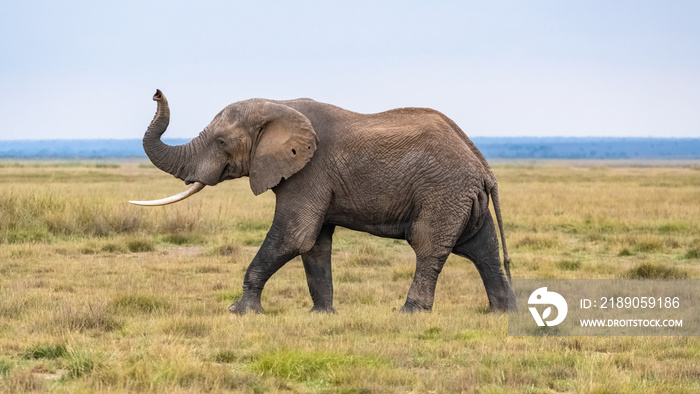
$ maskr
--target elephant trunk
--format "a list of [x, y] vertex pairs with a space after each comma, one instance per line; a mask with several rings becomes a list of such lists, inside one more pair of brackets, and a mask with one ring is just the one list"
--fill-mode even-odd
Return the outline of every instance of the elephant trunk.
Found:
[[158, 168], [188, 183], [193, 183], [186, 191], [165, 199], [150, 201], [129, 201], [138, 205], [165, 205], [185, 199], [201, 190], [206, 185], [194, 178], [194, 166], [197, 162], [197, 151], [201, 149], [203, 143], [201, 135], [184, 145], [172, 146], [168, 145], [161, 141], [161, 137], [169, 125], [170, 112], [167, 100], [160, 90], [157, 90], [152, 99], [157, 102], [157, 111], [145, 133], [143, 140], [143, 147], [151, 162]]
[[152, 99], [157, 102], [157, 110], [155, 115], [145, 133], [143, 140], [143, 146], [146, 153], [153, 164], [158, 168], [180, 179], [187, 181], [187, 177], [194, 173], [193, 169], [189, 168], [195, 160], [197, 148], [200, 142], [198, 137], [186, 144], [182, 145], [172, 146], [164, 143], [161, 139], [162, 134], [165, 132], [169, 124], [170, 116], [170, 110], [167, 100], [160, 90], [157, 90]]

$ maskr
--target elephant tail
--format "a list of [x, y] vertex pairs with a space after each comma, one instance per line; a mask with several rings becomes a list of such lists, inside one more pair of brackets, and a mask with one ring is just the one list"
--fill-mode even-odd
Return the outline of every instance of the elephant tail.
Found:
[[508, 254], [504, 232], [504, 228], [502, 220], [499, 200], [498, 193], [498, 187], [495, 183], [491, 189], [490, 193], [492, 198], [498, 226], [500, 234], [503, 251], [504, 259], [504, 266], [509, 283], [512, 285], [512, 282], [510, 270], [510, 264], [511, 262]]

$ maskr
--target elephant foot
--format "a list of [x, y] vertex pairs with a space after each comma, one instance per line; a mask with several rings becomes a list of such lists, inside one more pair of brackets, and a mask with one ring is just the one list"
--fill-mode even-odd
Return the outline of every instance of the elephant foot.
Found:
[[509, 298], [506, 300], [500, 300], [500, 302], [490, 302], [489, 305], [490, 312], [502, 313], [515, 312], [518, 310], [516, 302], [513, 298]]
[[432, 312], [432, 306], [428, 307], [422, 306], [417, 303], [413, 302], [407, 300], [406, 302], [400, 310], [401, 311], [398, 312], [403, 313], [430, 312]]
[[318, 313], [335, 314], [337, 313], [333, 306], [319, 306], [315, 305], [311, 308], [310, 312], [313, 313]]
[[487, 293], [489, 301], [489, 306], [490, 312], [495, 312], [506, 313], [510, 311], [514, 312], [518, 310], [515, 295], [509, 287], [504, 290], [498, 291], [492, 291], [490, 295], [487, 288]]
[[246, 314], [249, 310], [255, 313], [263, 313], [263, 309], [259, 301], [252, 301], [243, 298], [233, 304], [228, 308], [229, 312], [240, 315]]

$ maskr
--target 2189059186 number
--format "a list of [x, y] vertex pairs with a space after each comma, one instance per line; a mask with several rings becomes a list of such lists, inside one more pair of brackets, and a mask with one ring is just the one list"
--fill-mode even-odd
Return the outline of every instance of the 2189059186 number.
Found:
[[650, 297], [645, 296], [641, 297], [600, 297], [601, 309], [613, 308], [622, 309], [652, 309], [656, 308], [663, 309], [678, 309], [680, 306], [680, 301], [679, 297]]

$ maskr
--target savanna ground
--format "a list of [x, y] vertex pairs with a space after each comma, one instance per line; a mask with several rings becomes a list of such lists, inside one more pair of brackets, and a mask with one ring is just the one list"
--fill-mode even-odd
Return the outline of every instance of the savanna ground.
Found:
[[[449, 259], [438, 282], [433, 314], [399, 315], [413, 274], [414, 260], [411, 249], [402, 241], [389, 240], [340, 229], [334, 239], [334, 274], [336, 315], [312, 314], [302, 263], [295, 258], [271, 279], [263, 294], [264, 315], [233, 316], [226, 309], [240, 295], [244, 272], [269, 227], [274, 207], [272, 192], [254, 198], [244, 178], [206, 189], [184, 202], [165, 207], [146, 208], [129, 205], [126, 200], [159, 198], [181, 191], [184, 184], [142, 162], [89, 163], [1, 162], [0, 167], [0, 390], [10, 392], [41, 390], [60, 392], [130, 391], [171, 392], [474, 392], [700, 392], [700, 338], [692, 337], [508, 337], [506, 315], [487, 313], [487, 301], [481, 281], [472, 263], [454, 256]], [[501, 202], [515, 278], [700, 278], [700, 165], [696, 163], [658, 163], [651, 165], [605, 162], [500, 163], [493, 166], [500, 183]]]

